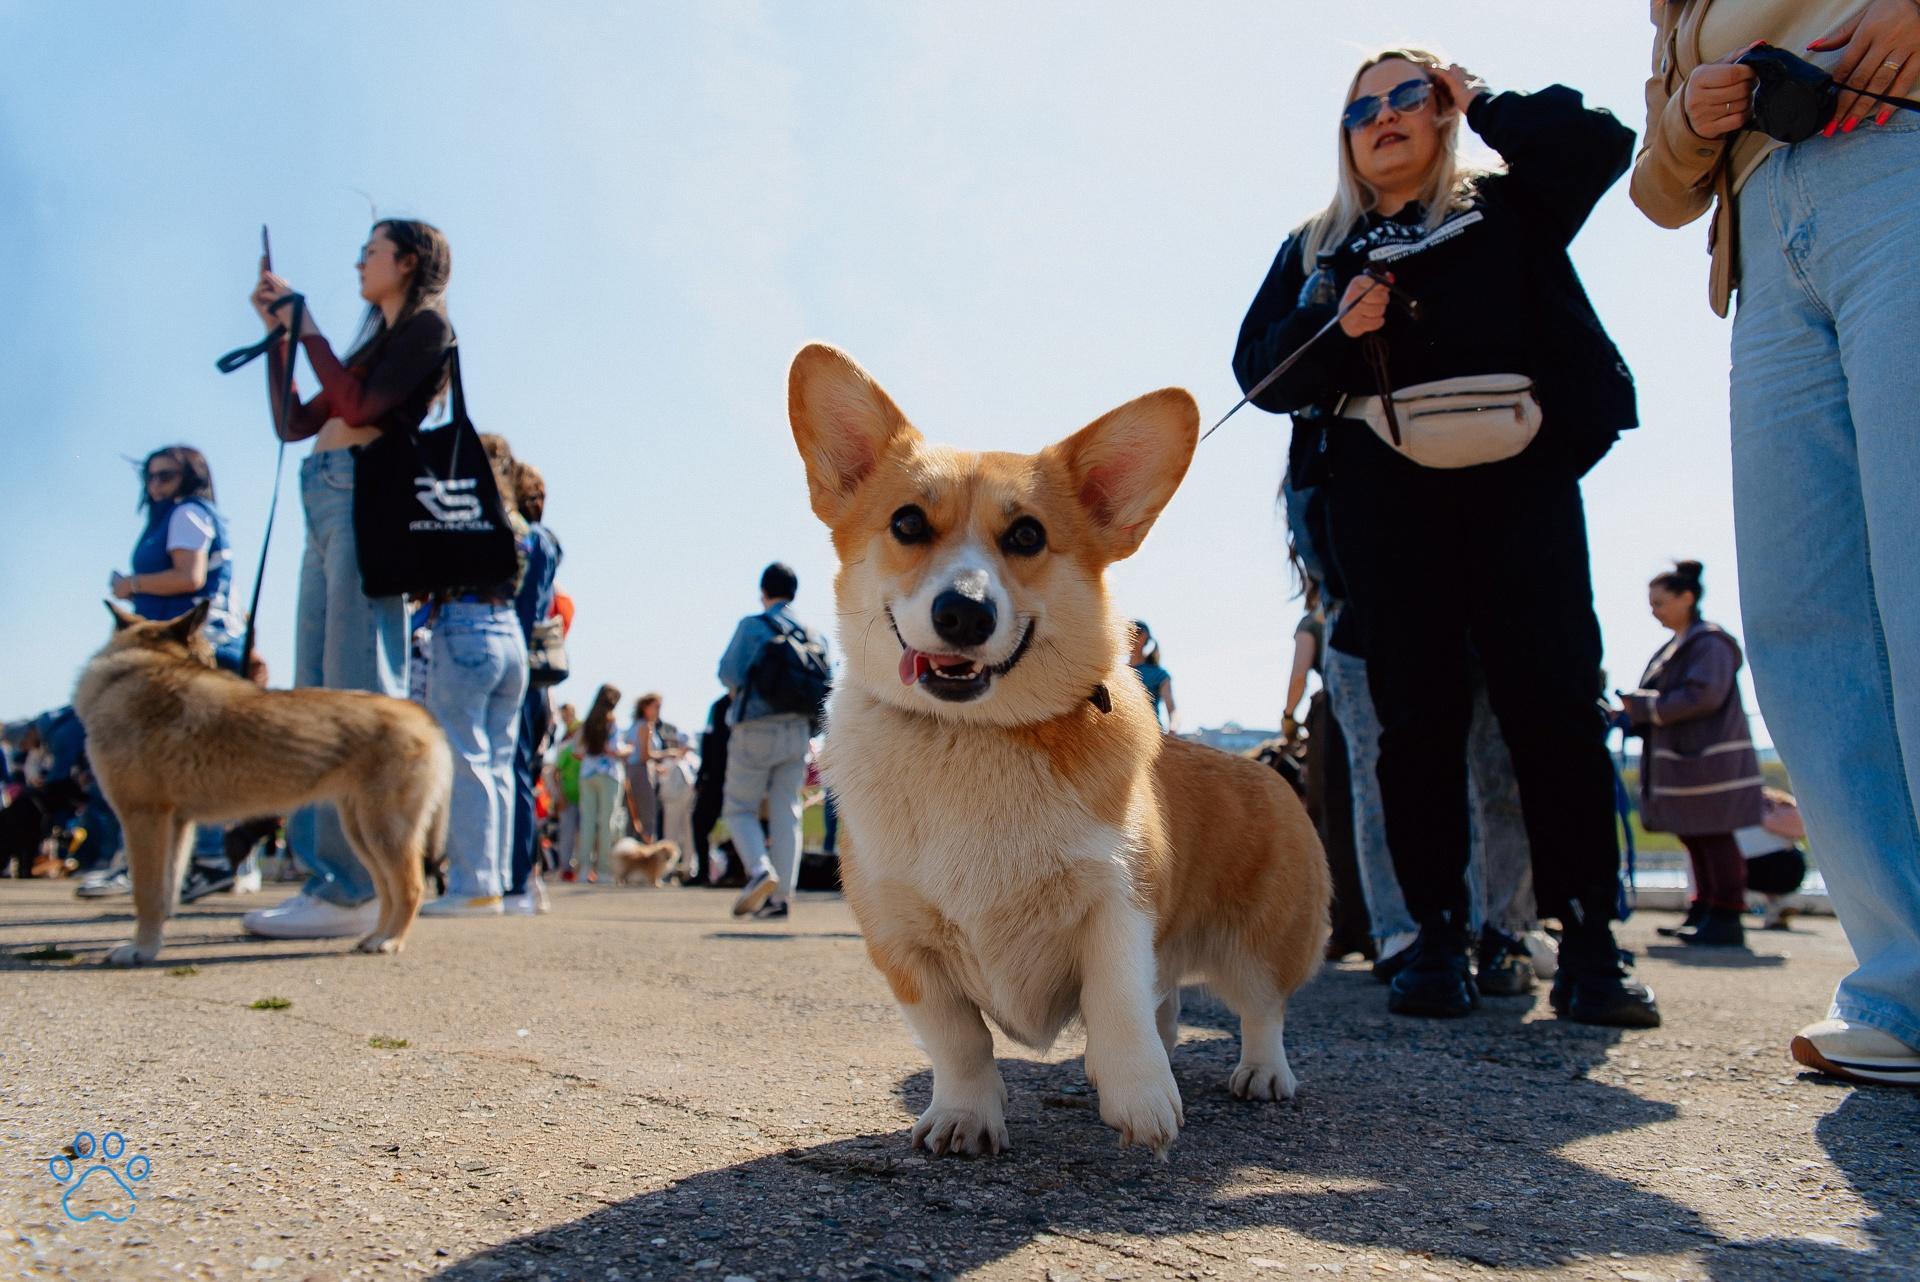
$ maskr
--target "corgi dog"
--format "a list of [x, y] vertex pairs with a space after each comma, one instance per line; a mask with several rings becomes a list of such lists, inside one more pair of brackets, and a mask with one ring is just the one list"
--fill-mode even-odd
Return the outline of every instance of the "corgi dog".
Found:
[[870, 953], [933, 1065], [932, 1099], [910, 1138], [933, 1153], [994, 1154], [1006, 1149], [1005, 1094], [986, 1017], [1017, 1042], [1043, 1051], [1076, 1016], [1085, 1027], [1085, 1070], [1106, 1125], [1164, 1157], [1184, 1118], [1171, 1065], [1183, 982], [1205, 980], [1241, 1018], [1240, 1056], [1227, 1084], [1236, 1097], [1290, 1099], [1297, 1088], [1282, 1039], [1287, 998], [1316, 972], [1328, 930], [1330, 880], [1323, 851], [1302, 806], [1277, 774], [1256, 762], [1163, 735], [1141, 684], [1126, 663], [1125, 624], [1108, 602], [1105, 567], [1134, 553], [1183, 477], [1197, 443], [1198, 409], [1185, 390], [1160, 390], [1129, 402], [1038, 454], [968, 453], [928, 443], [869, 375], [837, 348], [815, 344], [800, 351], [789, 370], [789, 413], [815, 513], [829, 528], [837, 554], [836, 609], [845, 667], [831, 694], [822, 769], [844, 817], [840, 876]]

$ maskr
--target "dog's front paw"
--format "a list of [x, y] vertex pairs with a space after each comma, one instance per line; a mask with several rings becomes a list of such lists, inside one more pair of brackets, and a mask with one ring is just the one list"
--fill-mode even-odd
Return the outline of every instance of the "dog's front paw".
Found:
[[[1101, 1119], [1120, 1134], [1122, 1144], [1141, 1144], [1163, 1159], [1184, 1121], [1184, 1112], [1178, 1089], [1165, 1055], [1152, 1056], [1142, 1053], [1128, 1061], [1104, 1064], [1097, 1069], [1089, 1064], [1089, 1079], [1095, 1083]], [[1160, 1050], [1157, 1040], [1152, 1049]]]
[[143, 951], [136, 942], [128, 941], [115, 946], [107, 955], [103, 964], [110, 966], [138, 966], [152, 961], [157, 955], [158, 949]]
[[945, 1093], [937, 1092], [928, 1110], [917, 1120], [911, 1135], [911, 1146], [925, 1148], [936, 1156], [955, 1154], [990, 1157], [1010, 1148], [1004, 1117], [1004, 1087], [992, 1082], [974, 1091]]
[[360, 940], [356, 946], [357, 951], [372, 954], [397, 954], [403, 949], [403, 941], [397, 938], [385, 936], [376, 932]]
[[1298, 1081], [1285, 1060], [1276, 1063], [1250, 1062], [1243, 1060], [1234, 1069], [1228, 1082], [1232, 1095], [1243, 1099], [1267, 1101], [1291, 1100], [1297, 1092]]

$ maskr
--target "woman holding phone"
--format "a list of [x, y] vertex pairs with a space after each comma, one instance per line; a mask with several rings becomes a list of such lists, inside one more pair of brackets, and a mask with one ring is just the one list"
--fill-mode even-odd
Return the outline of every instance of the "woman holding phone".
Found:
[[[1248, 391], [1324, 326], [1333, 328], [1253, 401], [1265, 410], [1294, 414], [1293, 484], [1325, 486], [1332, 557], [1346, 586], [1345, 621], [1361, 651], [1381, 730], [1378, 768], [1387, 842], [1418, 940], [1390, 985], [1389, 1010], [1416, 1016], [1462, 1016], [1478, 1005], [1469, 896], [1468, 745], [1477, 665], [1514, 763], [1542, 914], [1560, 918], [1565, 934], [1551, 1001], [1555, 1011], [1578, 1022], [1647, 1028], [1660, 1022], [1652, 993], [1628, 977], [1611, 934], [1619, 872], [1613, 778], [1599, 712], [1600, 633], [1593, 608], [1580, 478], [1636, 418], [1632, 380], [1582, 290], [1567, 248], [1597, 201], [1629, 165], [1633, 132], [1562, 85], [1530, 94], [1490, 93], [1463, 68], [1408, 48], [1369, 58], [1352, 79], [1338, 122], [1335, 198], [1286, 240], [1241, 327], [1233, 369]], [[1506, 161], [1502, 172], [1474, 174], [1459, 168], [1455, 145], [1463, 121]]]
[[[1651, 7], [1656, 30], [1644, 146], [1634, 166], [1631, 197], [1653, 222], [1673, 229], [1711, 214], [1709, 304], [1723, 317], [1739, 294], [1731, 336], [1730, 407], [1732, 479], [1743, 625], [1761, 710], [1792, 780], [1831, 900], [1859, 964], [1839, 983], [1826, 1017], [1801, 1029], [1789, 1046], [1798, 1063], [1852, 1080], [1920, 1087], [1920, 643], [1920, 544], [1911, 501], [1920, 455], [1911, 375], [1920, 331], [1913, 210], [1920, 206], [1920, 114], [1853, 91], [1911, 97], [1920, 81], [1920, 5], [1911, 0], [1810, 0], [1796, 4], [1666, 0]], [[1762, 132], [1754, 118], [1756, 71], [1738, 60], [1761, 41], [1817, 64], [1841, 86], [1825, 129], [1791, 144]]]
[[[424, 221], [389, 219], [374, 224], [355, 264], [366, 309], [359, 331], [342, 359], [307, 312], [299, 330], [270, 351], [268, 382], [277, 433], [283, 441], [313, 440], [315, 446], [300, 467], [307, 533], [296, 612], [295, 686], [372, 691], [405, 698], [409, 632], [402, 597], [369, 598], [362, 592], [353, 524], [355, 450], [384, 432], [416, 429], [445, 385], [452, 330], [444, 310], [451, 255], [445, 235]], [[373, 882], [347, 841], [332, 806], [299, 811], [288, 824], [291, 845], [311, 874], [301, 893], [279, 908], [246, 914], [242, 924], [252, 933], [277, 939], [357, 936], [373, 929], [378, 910]], [[281, 301], [294, 291], [263, 256], [250, 301], [269, 331], [292, 317]], [[277, 390], [296, 345], [304, 351], [321, 389], [283, 416]]]

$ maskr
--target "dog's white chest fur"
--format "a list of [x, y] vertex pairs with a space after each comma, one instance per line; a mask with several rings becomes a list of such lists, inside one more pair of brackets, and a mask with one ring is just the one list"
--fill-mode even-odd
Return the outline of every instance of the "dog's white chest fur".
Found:
[[906, 714], [850, 693], [835, 697], [824, 769], [845, 820], [864, 891], [855, 901], [869, 934], [904, 936], [902, 943], [934, 954], [967, 996], [1017, 1040], [1040, 1049], [1048, 1046], [1079, 1008], [1081, 927], [1093, 903], [1133, 895], [1133, 840], [1125, 829], [1097, 819], [1084, 802], [1054, 776], [1044, 754], [991, 731]]

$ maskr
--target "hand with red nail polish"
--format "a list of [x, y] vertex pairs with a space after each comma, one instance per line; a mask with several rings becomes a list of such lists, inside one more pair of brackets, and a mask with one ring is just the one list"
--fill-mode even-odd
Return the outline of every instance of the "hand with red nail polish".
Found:
[[[1851, 133], [1864, 119], [1883, 124], [1892, 114], [1867, 93], [1910, 98], [1920, 74], [1920, 5], [1911, 0], [1868, 0], [1858, 13], [1807, 46], [1810, 51], [1838, 52], [1838, 60], [1828, 69], [1840, 90], [1832, 116], [1841, 132]], [[1825, 136], [1832, 137], [1835, 128], [1830, 125]]]

